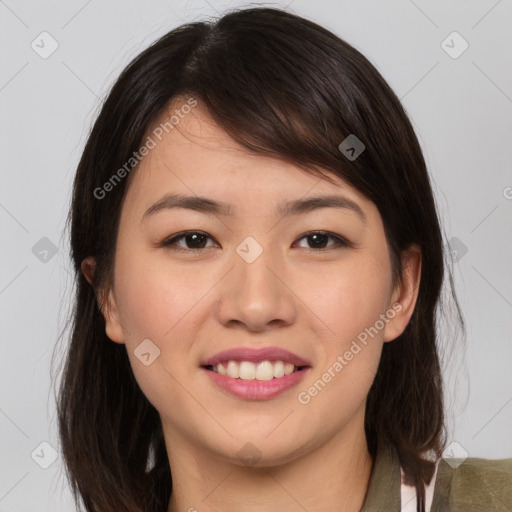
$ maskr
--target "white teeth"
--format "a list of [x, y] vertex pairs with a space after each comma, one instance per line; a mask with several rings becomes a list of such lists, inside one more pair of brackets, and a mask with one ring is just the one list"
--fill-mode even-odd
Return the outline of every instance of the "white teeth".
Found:
[[267, 360], [256, 364], [248, 361], [244, 361], [238, 362], [231, 360], [227, 363], [227, 368], [221, 364], [215, 365], [212, 369], [222, 375], [228, 376], [232, 378], [239, 378], [243, 380], [255, 380], [266, 381], [285, 376], [294, 372], [297, 368], [291, 363], [286, 363], [279, 361], [272, 362]]
[[239, 375], [240, 379], [247, 380], [251, 380], [255, 379], [256, 375], [256, 366], [253, 362], [242, 361], [239, 366]]
[[276, 361], [274, 364], [273, 373], [274, 377], [279, 378], [284, 376], [285, 375], [284, 368], [284, 363], [281, 361]]
[[274, 370], [272, 363], [269, 361], [262, 361], [256, 366], [255, 375], [255, 379], [265, 381], [272, 380], [274, 376], [273, 374]]
[[239, 366], [236, 362], [232, 361], [228, 361], [227, 371], [227, 375], [232, 378], [239, 378]]
[[285, 375], [288, 375], [292, 373], [293, 372], [295, 367], [294, 366], [292, 363], [288, 363], [284, 365], [284, 371]]

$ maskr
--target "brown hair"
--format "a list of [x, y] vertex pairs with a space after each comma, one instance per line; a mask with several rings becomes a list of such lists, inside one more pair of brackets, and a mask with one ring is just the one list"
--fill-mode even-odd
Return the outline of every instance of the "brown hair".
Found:
[[[75, 175], [72, 203], [68, 220], [71, 224], [71, 256], [74, 264], [76, 292], [71, 320], [72, 330], [57, 402], [59, 431], [66, 468], [77, 505], [80, 499], [88, 512], [165, 512], [173, 485], [159, 415], [142, 393], [132, 373], [125, 346], [109, 341], [100, 307], [112, 281], [117, 232], [123, 199], [136, 165], [126, 179], [121, 179], [103, 199], [96, 193], [137, 151], [155, 120], [177, 95], [188, 94], [204, 103], [213, 119], [239, 143], [254, 153], [280, 157], [326, 179], [336, 174], [373, 201], [382, 215], [396, 282], [401, 278], [400, 254], [412, 244], [418, 244], [422, 252], [421, 282], [414, 314], [401, 337], [384, 345], [380, 365], [367, 399], [365, 430], [371, 457], [386, 446], [395, 448], [409, 481], [417, 485], [419, 511], [424, 505], [423, 483], [430, 481], [434, 465], [423, 457], [429, 451], [440, 457], [445, 444], [442, 381], [436, 338], [436, 318], [445, 268], [442, 236], [429, 176], [419, 143], [402, 104], [373, 65], [354, 47], [317, 24], [284, 11], [267, 7], [231, 11], [216, 21], [185, 24], [164, 35], [132, 61], [115, 82], [90, 133]], [[367, 147], [358, 158], [349, 161], [337, 147], [352, 133]], [[81, 272], [82, 259], [92, 255], [97, 260], [92, 288]]]

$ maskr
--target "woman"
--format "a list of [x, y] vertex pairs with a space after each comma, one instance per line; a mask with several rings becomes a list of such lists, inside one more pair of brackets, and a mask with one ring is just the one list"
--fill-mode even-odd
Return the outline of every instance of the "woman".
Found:
[[472, 458], [449, 465], [441, 458], [446, 442], [436, 323], [444, 270], [442, 235], [426, 166], [415, 133], [399, 100], [370, 62], [350, 45], [316, 24], [278, 9], [258, 8], [230, 12], [214, 23], [193, 23], [176, 28], [150, 46], [123, 71], [106, 100], [89, 137], [76, 174], [70, 219], [72, 252], [77, 281], [73, 328], [58, 404], [61, 444], [75, 498], [89, 511], [352, 511], [398, 510], [412, 504], [415, 510], [512, 510], [512, 460], [492, 461]]

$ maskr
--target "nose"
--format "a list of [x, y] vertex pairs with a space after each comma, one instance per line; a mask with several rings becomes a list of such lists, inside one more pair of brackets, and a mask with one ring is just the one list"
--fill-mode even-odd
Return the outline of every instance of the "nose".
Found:
[[286, 273], [283, 265], [270, 250], [263, 250], [262, 254], [254, 261], [249, 263], [236, 253], [233, 258], [234, 267], [222, 281], [219, 290], [219, 297], [216, 307], [216, 314], [219, 322], [226, 327], [237, 327], [254, 332], [260, 332], [290, 325], [294, 322], [297, 314], [296, 299], [292, 290], [293, 286], [287, 280]]

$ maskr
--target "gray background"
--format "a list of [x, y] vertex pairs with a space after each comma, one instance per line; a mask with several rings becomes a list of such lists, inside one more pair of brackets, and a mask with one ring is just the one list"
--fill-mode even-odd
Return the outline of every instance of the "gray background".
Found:
[[[91, 124], [111, 83], [128, 62], [154, 39], [182, 23], [215, 15], [230, 7], [264, 4], [199, 0], [189, 1], [46, 1], [0, 0], [2, 63], [0, 68], [1, 142], [0, 220], [2, 232], [0, 287], [1, 328], [0, 462], [0, 511], [73, 511], [60, 460], [50, 373], [51, 355], [69, 308], [71, 292], [67, 240], [63, 230], [73, 175]], [[435, 189], [447, 235], [459, 261], [455, 270], [457, 286], [468, 328], [467, 347], [458, 346], [445, 367], [451, 434], [455, 453], [492, 458], [511, 457], [512, 391], [511, 363], [512, 271], [512, 191], [511, 150], [512, 130], [511, 1], [327, 1], [288, 0], [265, 5], [282, 6], [322, 24], [352, 44], [370, 59], [402, 100], [414, 124], [435, 183]], [[49, 36], [38, 36], [45, 30], [59, 43], [56, 51], [44, 60], [30, 45], [39, 45], [39, 52], [51, 49]], [[463, 47], [460, 38], [449, 36], [455, 30], [470, 46], [455, 59], [444, 50], [458, 53]]]

